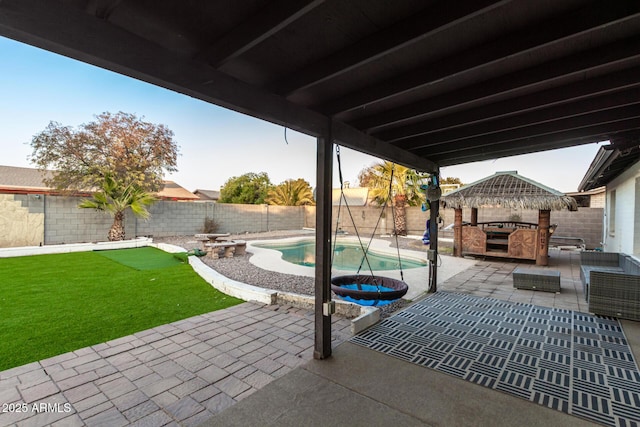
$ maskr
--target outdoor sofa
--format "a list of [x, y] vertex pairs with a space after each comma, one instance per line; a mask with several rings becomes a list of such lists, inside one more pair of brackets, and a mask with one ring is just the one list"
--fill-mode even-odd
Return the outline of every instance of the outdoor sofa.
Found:
[[616, 317], [633, 320], [640, 321], [640, 260], [623, 253], [590, 251], [582, 251], [581, 256], [581, 278], [585, 292], [585, 296], [589, 304], [589, 312], [596, 314]]

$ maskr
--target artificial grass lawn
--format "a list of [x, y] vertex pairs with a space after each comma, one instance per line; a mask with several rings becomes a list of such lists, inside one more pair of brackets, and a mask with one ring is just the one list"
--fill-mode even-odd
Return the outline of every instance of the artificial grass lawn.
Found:
[[154, 248], [147, 248], [32, 256], [0, 259], [0, 371], [107, 341], [171, 322], [238, 304], [243, 301], [218, 292], [194, 272], [190, 265], [169, 254]]

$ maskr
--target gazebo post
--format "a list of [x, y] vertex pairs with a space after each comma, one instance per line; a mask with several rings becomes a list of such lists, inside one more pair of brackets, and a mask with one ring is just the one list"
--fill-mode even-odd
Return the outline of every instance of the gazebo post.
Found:
[[454, 225], [454, 256], [461, 257], [462, 253], [462, 208], [455, 208]]
[[473, 226], [477, 226], [478, 218], [478, 209], [476, 208], [471, 208], [471, 214], [470, 225]]
[[538, 229], [538, 249], [537, 254], [536, 265], [544, 266], [548, 265], [548, 251], [549, 239], [550, 217], [550, 210], [539, 210]]

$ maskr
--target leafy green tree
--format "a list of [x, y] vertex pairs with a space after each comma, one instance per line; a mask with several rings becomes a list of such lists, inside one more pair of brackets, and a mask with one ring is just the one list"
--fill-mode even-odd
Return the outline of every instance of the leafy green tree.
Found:
[[272, 184], [266, 172], [260, 173], [248, 173], [228, 179], [223, 186], [220, 191], [219, 203], [252, 204], [264, 204], [268, 193], [271, 188]]
[[417, 206], [424, 202], [425, 198], [424, 192], [420, 189], [420, 185], [424, 183], [427, 177], [426, 175], [417, 173], [415, 170], [386, 161], [375, 164], [361, 171], [359, 175], [359, 180], [362, 186], [363, 181], [370, 190], [374, 201], [382, 206], [389, 199], [395, 211], [395, 232], [399, 235], [406, 235], [406, 206]]
[[64, 192], [83, 191], [101, 187], [107, 174], [116, 182], [125, 186], [132, 184], [144, 191], [156, 192], [162, 188], [163, 173], [177, 171], [177, 161], [178, 149], [177, 144], [173, 139], [174, 133], [162, 124], [158, 125], [146, 122], [134, 115], [122, 112], [115, 114], [106, 112], [96, 116], [95, 121], [81, 125], [77, 130], [52, 121], [44, 131], [35, 135], [31, 141], [32, 153], [29, 159], [41, 170], [54, 169], [52, 177], [44, 180], [46, 185]]
[[274, 187], [268, 192], [267, 203], [272, 205], [293, 206], [314, 205], [315, 203], [313, 196], [313, 192], [309, 183], [305, 180], [300, 178], [295, 180], [289, 179]]
[[114, 221], [108, 233], [108, 240], [111, 241], [125, 240], [125, 228], [124, 219], [126, 210], [129, 209], [137, 216], [144, 219], [148, 218], [150, 214], [147, 208], [156, 201], [156, 198], [150, 193], [143, 190], [135, 183], [124, 184], [118, 181], [110, 174], [106, 174], [101, 185], [101, 189], [93, 194], [92, 198], [83, 200], [79, 205], [80, 208], [93, 209], [105, 212], [113, 216]]

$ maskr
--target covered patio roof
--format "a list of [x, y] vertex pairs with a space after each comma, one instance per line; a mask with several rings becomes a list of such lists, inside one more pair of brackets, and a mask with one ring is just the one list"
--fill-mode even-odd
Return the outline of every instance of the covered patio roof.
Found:
[[3, 0], [0, 4], [0, 35], [81, 60], [314, 136], [325, 135], [331, 124], [332, 141], [427, 172], [445, 166], [608, 140], [621, 149], [638, 143], [640, 131], [640, 3], [632, 0], [609, 1], [575, 0], [532, 1], [512, 0], [476, 0], [456, 2], [414, 0], [388, 1], [296, 0], [230, 0], [176, 2], [169, 0]]
[[[83, 61], [317, 137], [316, 305], [316, 358], [330, 356], [330, 271], [332, 144], [336, 143], [425, 172], [437, 173], [440, 167], [609, 140], [619, 149], [637, 145], [640, 134], [640, 2], [633, 0], [461, 0], [454, 3], [442, 0], [226, 0], [202, 1], [145, 0], [1, 0], [0, 5], [0, 35]], [[432, 248], [437, 247], [437, 234], [432, 233]]]

